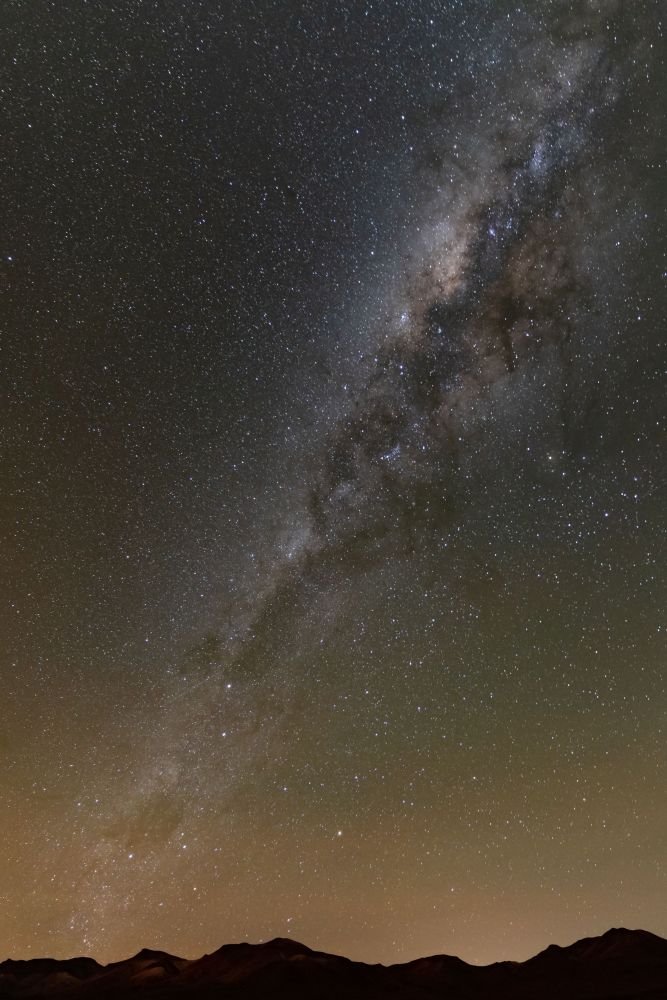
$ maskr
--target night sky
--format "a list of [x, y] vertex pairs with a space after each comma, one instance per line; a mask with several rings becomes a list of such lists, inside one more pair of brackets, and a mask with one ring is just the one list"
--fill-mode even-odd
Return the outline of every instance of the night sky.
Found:
[[150, 946], [193, 957], [229, 941], [291, 935], [312, 947], [385, 963], [443, 951], [474, 962], [524, 958], [543, 947], [626, 924], [667, 936], [666, 429], [664, 44], [658, 0], [50, 0], [3, 0], [0, 10], [0, 303], [1, 493], [0, 958], [89, 954], [105, 962]]

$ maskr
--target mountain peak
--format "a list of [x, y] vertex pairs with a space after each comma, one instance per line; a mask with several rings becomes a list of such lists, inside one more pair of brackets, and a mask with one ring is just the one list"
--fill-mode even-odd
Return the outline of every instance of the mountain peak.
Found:
[[132, 960], [154, 960], [156, 961], [164, 959], [172, 960], [177, 957], [161, 950], [156, 950], [147, 948], [143, 948], [134, 956]]
[[569, 961], [588, 962], [609, 961], [636, 956], [638, 960], [650, 959], [655, 956], [667, 958], [667, 941], [647, 931], [618, 927], [609, 929], [599, 936], [580, 939], [567, 946], [552, 944], [529, 960], [527, 964], [537, 964], [547, 960], [551, 962]]
[[312, 953], [312, 949], [292, 938], [277, 937], [261, 944], [260, 947], [267, 948], [273, 948], [278, 949], [292, 953]]

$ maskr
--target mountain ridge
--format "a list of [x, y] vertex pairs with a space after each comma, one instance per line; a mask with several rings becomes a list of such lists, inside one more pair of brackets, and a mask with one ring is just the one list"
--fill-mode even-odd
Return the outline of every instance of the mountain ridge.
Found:
[[0, 961], [0, 1000], [66, 996], [74, 1000], [149, 1000], [211, 1000], [215, 998], [266, 1000], [333, 1000], [343, 995], [350, 1000], [436, 1000], [510, 1000], [556, 1000], [566, 996], [571, 1000], [667, 1000], [667, 940], [647, 931], [613, 927], [600, 936], [584, 938], [565, 946], [553, 944], [523, 962], [503, 961], [484, 966], [472, 966], [454, 955], [436, 954], [393, 965], [370, 964], [315, 950], [290, 938], [277, 938], [256, 945], [246, 942], [227, 944], [197, 959], [185, 959], [163, 951], [144, 948], [131, 958], [103, 965], [86, 956], [60, 960], [44, 958]]

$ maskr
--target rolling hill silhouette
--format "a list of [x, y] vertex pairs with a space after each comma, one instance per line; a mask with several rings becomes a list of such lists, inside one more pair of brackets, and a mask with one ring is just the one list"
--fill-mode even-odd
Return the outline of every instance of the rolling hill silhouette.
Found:
[[144, 949], [130, 959], [103, 966], [91, 958], [14, 960], [0, 962], [0, 998], [70, 997], [74, 1000], [189, 1000], [269, 1000], [381, 1000], [594, 1000], [667, 1000], [667, 940], [642, 930], [612, 929], [601, 936], [584, 939], [564, 948], [554, 944], [525, 962], [501, 962], [486, 966], [472, 966], [453, 956], [437, 955], [391, 966], [371, 965], [313, 950], [293, 940], [279, 938], [263, 944], [229, 944], [196, 960], [186, 960], [163, 952]]

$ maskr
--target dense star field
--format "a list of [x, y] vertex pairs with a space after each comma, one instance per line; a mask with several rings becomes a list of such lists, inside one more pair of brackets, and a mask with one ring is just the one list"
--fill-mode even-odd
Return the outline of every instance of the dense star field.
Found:
[[667, 873], [665, 384], [664, 45], [658, 0], [337, 0], [4, 0], [0, 8], [1, 177], [0, 216], [2, 635], [0, 958], [86, 954], [107, 962], [148, 946], [194, 957], [227, 941], [292, 936], [314, 948], [387, 963], [444, 951], [478, 963], [517, 958], [622, 924], [667, 936]]

